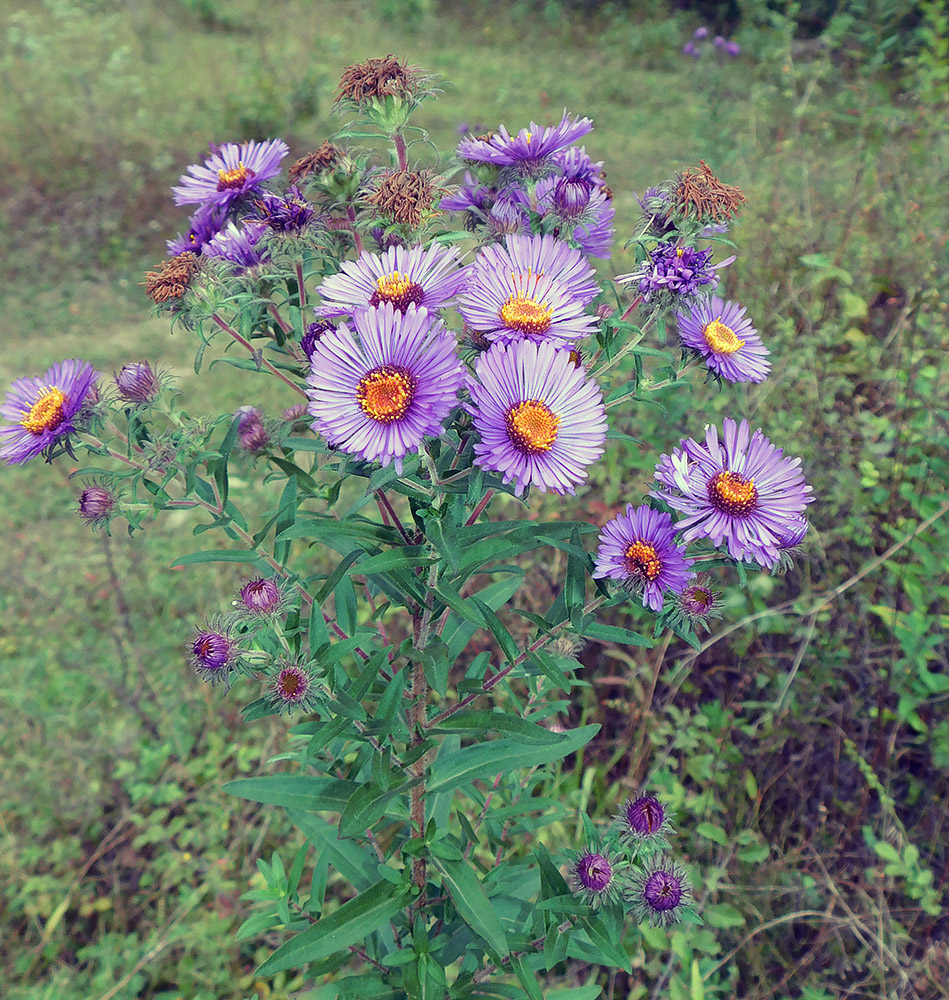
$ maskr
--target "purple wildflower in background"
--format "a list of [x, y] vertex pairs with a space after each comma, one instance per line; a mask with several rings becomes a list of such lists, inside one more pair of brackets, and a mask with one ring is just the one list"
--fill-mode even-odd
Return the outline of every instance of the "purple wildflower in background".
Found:
[[625, 802], [616, 818], [622, 838], [635, 843], [653, 841], [672, 831], [665, 806], [656, 796], [643, 793]]
[[677, 312], [675, 316], [681, 342], [701, 355], [710, 370], [722, 378], [732, 382], [763, 382], [770, 372], [769, 352], [751, 322], [745, 315], [746, 308], [713, 295], [708, 299], [704, 299], [692, 304], [688, 313]]
[[684, 55], [694, 59], [698, 59], [701, 57], [701, 53], [693, 41], [689, 41], [681, 48], [681, 53]]
[[269, 688], [270, 703], [279, 711], [285, 711], [289, 714], [296, 710], [303, 712], [313, 711], [316, 706], [315, 691], [312, 676], [308, 668], [298, 663], [284, 660], [278, 662], [277, 669], [272, 678]]
[[137, 404], [147, 404], [153, 401], [162, 387], [161, 379], [153, 370], [147, 361], [126, 364], [115, 376], [114, 380], [120, 399], [125, 402]]
[[257, 578], [244, 585], [240, 590], [237, 598], [234, 602], [234, 606], [242, 618], [249, 619], [268, 617], [276, 614], [283, 608], [285, 601], [285, 595], [278, 583], [271, 578]]
[[459, 267], [457, 247], [447, 248], [434, 244], [426, 250], [421, 245], [410, 248], [395, 245], [382, 254], [362, 253], [356, 261], [343, 262], [340, 272], [325, 279], [318, 290], [324, 302], [314, 312], [319, 316], [334, 317], [352, 314], [354, 310], [389, 305], [403, 314], [411, 307], [424, 307], [430, 314], [450, 304], [467, 281], [467, 269]]
[[690, 904], [692, 899], [692, 889], [685, 871], [678, 865], [664, 858], [656, 858], [634, 876], [633, 883], [626, 892], [626, 899], [632, 905], [636, 918], [640, 923], [647, 922], [652, 926], [666, 927], [679, 921], [684, 906]]
[[273, 232], [295, 235], [300, 233], [310, 222], [315, 212], [313, 205], [304, 198], [298, 187], [291, 185], [284, 196], [263, 190], [254, 200], [246, 219], [266, 225]]
[[720, 592], [711, 589], [709, 575], [704, 573], [698, 575], [694, 581], [684, 589], [677, 599], [677, 611], [680, 619], [693, 628], [707, 628], [710, 620], [721, 617], [722, 600]]
[[666, 591], [676, 594], [680, 593], [694, 575], [690, 569], [694, 562], [685, 556], [685, 546], [676, 544], [675, 539], [676, 530], [670, 514], [653, 510], [646, 506], [634, 507], [628, 504], [625, 514], [620, 514], [605, 525], [600, 534], [593, 578], [607, 577], [619, 580], [633, 591], [642, 593], [643, 606], [655, 612], [661, 612]]
[[716, 547], [726, 543], [730, 557], [737, 560], [754, 561], [770, 569], [779, 559], [781, 541], [788, 529], [796, 526], [811, 498], [812, 487], [805, 484], [800, 459], [788, 459], [758, 429], [751, 435], [748, 422], [725, 418], [721, 440], [716, 426], [707, 426], [705, 444], [684, 438], [670, 456], [661, 456], [655, 474], [662, 487], [651, 494], [687, 516], [675, 525], [686, 542], [707, 536]]
[[228, 627], [209, 621], [203, 629], [198, 629], [197, 634], [190, 645], [193, 665], [198, 676], [212, 685], [222, 681], [229, 685], [229, 675], [236, 665], [237, 657], [237, 645]]
[[244, 195], [257, 191], [263, 182], [272, 178], [280, 172], [280, 162], [289, 152], [288, 146], [281, 140], [268, 140], [260, 142], [226, 143], [221, 146], [211, 145], [211, 155], [201, 164], [191, 164], [180, 178], [179, 185], [171, 188], [177, 205], [193, 203], [201, 204], [212, 203], [227, 208]]
[[80, 495], [77, 511], [85, 523], [94, 529], [107, 525], [115, 514], [117, 505], [117, 498], [115, 493], [103, 484], [96, 482], [85, 487]]
[[736, 257], [730, 257], [717, 264], [711, 264], [712, 248], [700, 250], [694, 247], [660, 243], [636, 271], [618, 277], [617, 282], [635, 285], [643, 299], [648, 302], [655, 296], [665, 297], [666, 301], [688, 300], [695, 296], [705, 285], [717, 285], [719, 279], [714, 271], [731, 263]]
[[586, 478], [586, 467], [602, 454], [607, 425], [601, 391], [594, 380], [585, 380], [585, 372], [574, 364], [569, 351], [557, 350], [551, 342], [522, 341], [507, 347], [496, 345], [479, 357], [476, 363], [476, 379], [467, 378], [472, 404], [468, 408], [481, 441], [475, 445], [475, 463], [483, 468], [501, 473], [505, 482], [515, 481], [518, 496], [530, 485], [560, 494], [574, 492], [574, 486]]
[[617, 897], [620, 886], [621, 863], [618, 858], [603, 850], [588, 847], [576, 853], [575, 858], [569, 869], [568, 880], [574, 892], [594, 908]]
[[14, 381], [0, 409], [0, 415], [13, 422], [12, 426], [0, 427], [0, 458], [10, 464], [20, 464], [38, 455], [59, 439], [78, 430], [74, 421], [92, 390], [99, 375], [88, 362], [78, 359], [69, 359], [53, 364], [42, 377], [23, 377]]
[[259, 223], [249, 222], [240, 227], [230, 221], [227, 226], [214, 236], [204, 248], [204, 254], [208, 257], [218, 257], [244, 268], [253, 267], [263, 262], [268, 256], [266, 249], [258, 246], [267, 228]]
[[222, 228], [226, 221], [226, 209], [217, 203], [209, 203], [200, 207], [191, 218], [189, 229], [184, 235], [178, 234], [174, 240], [167, 241], [168, 252], [170, 256], [175, 257], [186, 252], [201, 254], [208, 243]]
[[570, 118], [565, 109], [561, 122], [556, 126], [544, 128], [533, 122], [512, 136], [503, 125], [499, 126], [498, 131], [485, 138], [472, 137], [463, 139], [457, 147], [458, 156], [466, 160], [488, 162], [500, 167], [513, 167], [525, 177], [538, 177], [552, 168], [552, 155], [572, 144], [592, 130], [592, 121], [587, 118]]
[[455, 353], [456, 339], [427, 310], [409, 306], [403, 314], [388, 301], [377, 308], [357, 311], [353, 323], [358, 343], [346, 323], [324, 334], [316, 345], [307, 382], [310, 414], [315, 418], [313, 428], [331, 444], [366, 461], [378, 461], [384, 466], [394, 461], [400, 475], [404, 455], [418, 450], [425, 437], [437, 435], [455, 403], [462, 380], [462, 366]]
[[726, 43], [725, 37], [719, 35], [715, 37], [713, 43], [715, 48], [720, 50], [724, 50]]
[[695, 30], [692, 37], [696, 40], [703, 40], [708, 37], [709, 32], [708, 28], [704, 26], [701, 26]]
[[741, 50], [739, 43], [731, 40], [725, 41], [724, 51], [732, 58], [736, 57], [740, 54]]
[[326, 320], [318, 320], [308, 324], [306, 331], [301, 341], [301, 348], [308, 359], [311, 359], [317, 343], [324, 334], [336, 328], [334, 324]]

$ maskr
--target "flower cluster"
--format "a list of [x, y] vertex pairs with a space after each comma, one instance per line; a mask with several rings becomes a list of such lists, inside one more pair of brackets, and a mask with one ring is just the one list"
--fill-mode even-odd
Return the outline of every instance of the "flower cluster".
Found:
[[639, 922], [664, 927], [685, 919], [700, 923], [700, 918], [692, 907], [693, 899], [691, 884], [685, 870], [665, 853], [670, 847], [665, 835], [672, 832], [665, 804], [655, 795], [643, 792], [625, 802], [602, 843], [593, 843], [574, 853], [568, 872], [569, 883], [574, 892], [594, 908], [623, 902]]
[[[685, 43], [681, 50], [682, 54], [696, 60], [702, 57], [708, 47], [707, 40], [710, 35], [709, 29], [703, 25], [693, 31], [692, 39]], [[727, 39], [721, 35], [716, 35], [712, 42], [713, 49], [722, 55], [728, 60], [736, 58], [741, 53], [741, 46], [736, 41]]]

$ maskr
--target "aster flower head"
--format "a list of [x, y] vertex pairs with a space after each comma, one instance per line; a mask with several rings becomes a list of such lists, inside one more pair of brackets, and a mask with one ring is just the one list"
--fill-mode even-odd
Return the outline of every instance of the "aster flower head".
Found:
[[181, 305], [179, 301], [190, 287], [199, 267], [199, 255], [192, 251], [184, 251], [162, 263], [157, 270], [145, 272], [145, 292], [158, 305], [170, 304], [173, 309]]
[[672, 207], [677, 217], [703, 223], [728, 223], [739, 214], [741, 206], [746, 200], [739, 187], [726, 184], [719, 180], [705, 161], [700, 161], [699, 169], [688, 168], [678, 176], [671, 192]]
[[471, 137], [463, 139], [457, 147], [458, 156], [466, 160], [492, 163], [497, 166], [514, 168], [519, 175], [530, 178], [537, 178], [556, 169], [552, 158], [554, 154], [570, 146], [592, 130], [593, 124], [589, 118], [571, 118], [565, 109], [560, 123], [552, 127], [543, 127], [533, 122], [513, 136], [501, 124], [497, 131], [486, 137]]
[[280, 614], [287, 605], [287, 593], [275, 579], [265, 577], [251, 580], [241, 588], [233, 604], [241, 619], [248, 621], [271, 618]]
[[686, 516], [675, 525], [685, 542], [706, 537], [716, 546], [726, 544], [730, 557], [742, 561], [753, 561], [770, 568], [778, 561], [781, 541], [789, 529], [797, 526], [811, 498], [812, 487], [805, 484], [800, 459], [789, 459], [765, 437], [760, 429], [751, 434], [748, 422], [725, 418], [721, 437], [716, 426], [708, 425], [704, 443], [684, 438], [670, 456], [662, 456], [655, 472], [661, 486], [651, 494]]
[[616, 818], [621, 837], [633, 843], [655, 842], [669, 833], [674, 832], [670, 824], [666, 807], [656, 796], [644, 792], [625, 802]]
[[650, 252], [647, 258], [636, 271], [617, 277], [618, 282], [635, 285], [644, 301], [654, 303], [659, 307], [676, 304], [688, 303], [707, 286], [717, 286], [718, 278], [714, 271], [731, 263], [736, 258], [732, 256], [715, 265], [711, 263], [713, 252], [711, 248], [700, 250], [694, 247], [669, 243], [661, 243]]
[[623, 869], [622, 861], [615, 855], [602, 848], [588, 846], [582, 850], [577, 852], [568, 872], [568, 881], [573, 891], [594, 908], [616, 899], [620, 891]]
[[154, 400], [162, 388], [163, 378], [153, 370], [147, 361], [128, 363], [114, 376], [115, 385], [120, 399], [127, 403], [146, 405]]
[[326, 320], [318, 320], [308, 324], [306, 331], [301, 341], [301, 347], [307, 358], [311, 359], [317, 343], [325, 333], [336, 328], [334, 324]]
[[680, 620], [693, 628], [708, 628], [709, 621], [720, 617], [723, 604], [720, 593], [711, 588], [709, 574], [699, 574], [693, 582], [688, 585], [678, 597], [676, 610]]
[[655, 857], [642, 869], [637, 872], [625, 893], [626, 901], [630, 904], [639, 923], [648, 922], [651, 926], [667, 927], [681, 920], [683, 908], [691, 904], [693, 899], [691, 884], [684, 868], [664, 857]]
[[698, 352], [712, 373], [730, 382], [763, 382], [770, 372], [769, 352], [751, 322], [745, 315], [745, 307], [713, 295], [692, 303], [688, 312], [676, 312], [676, 321], [681, 342], [686, 347]]
[[642, 592], [643, 606], [657, 613], [662, 610], [665, 592], [679, 595], [694, 575], [690, 569], [694, 562], [685, 556], [685, 546], [675, 542], [676, 529], [669, 514], [653, 510], [645, 505], [638, 508], [628, 505], [625, 514], [621, 514], [606, 524], [601, 532], [593, 577], [618, 579], [633, 592]]
[[430, 171], [395, 170], [384, 173], [376, 179], [374, 190], [367, 200], [386, 219], [412, 229], [419, 227], [425, 217], [432, 214], [433, 205], [439, 193]]
[[281, 660], [277, 664], [269, 685], [269, 697], [272, 705], [279, 711], [291, 714], [296, 710], [303, 712], [312, 712], [317, 704], [317, 693], [312, 675], [308, 667], [295, 661]]
[[78, 429], [78, 419], [99, 375], [88, 362], [78, 359], [69, 359], [55, 364], [41, 377], [21, 377], [13, 382], [0, 409], [0, 414], [12, 425], [0, 427], [0, 457], [9, 464], [20, 464], [51, 448], [57, 441], [64, 440]]
[[240, 199], [259, 190], [262, 183], [274, 177], [280, 172], [282, 159], [288, 154], [289, 148], [281, 139], [237, 143], [229, 142], [219, 146], [211, 144], [211, 155], [201, 164], [191, 164], [172, 190], [176, 204], [215, 204], [227, 210]]
[[272, 439], [271, 430], [258, 408], [245, 407], [238, 424], [238, 443], [241, 449], [252, 455], [259, 455], [268, 452]]
[[187, 252], [201, 254], [204, 248], [225, 224], [227, 211], [219, 204], [212, 202], [199, 207], [190, 220], [189, 229], [184, 235], [179, 234], [172, 240], [167, 241], [169, 255], [174, 257]]
[[267, 227], [261, 223], [249, 221], [238, 227], [234, 222], [230, 222], [210, 240], [204, 249], [204, 254], [208, 257], [224, 259], [242, 268], [253, 267], [265, 261], [269, 255], [265, 247], [259, 245]]
[[433, 243], [427, 250], [420, 245], [412, 247], [392, 246], [382, 254], [364, 253], [355, 261], [343, 262], [340, 272], [325, 279], [318, 289], [324, 304], [314, 309], [318, 317], [336, 317], [351, 314], [356, 310], [387, 305], [404, 314], [412, 306], [423, 308], [431, 314], [450, 304], [467, 281], [467, 271], [459, 266], [458, 247], [447, 248]]
[[190, 643], [191, 660], [197, 676], [213, 685], [223, 681], [229, 687], [232, 672], [236, 669], [239, 661], [237, 643], [228, 627], [219, 621], [207, 621], [205, 628], [198, 628], [195, 637]]
[[288, 172], [290, 181], [295, 185], [307, 179], [311, 174], [320, 174], [333, 169], [345, 158], [345, 151], [327, 140], [322, 143], [319, 148], [296, 161], [290, 168]]
[[314, 348], [307, 387], [314, 430], [322, 435], [329, 443], [365, 461], [378, 461], [384, 466], [393, 462], [400, 475], [404, 456], [419, 449], [425, 437], [438, 435], [456, 401], [463, 374], [454, 336], [426, 310], [411, 305], [402, 313], [387, 301], [379, 307], [356, 311], [352, 331], [346, 323], [324, 334]]
[[246, 220], [259, 223], [273, 232], [294, 236], [299, 234], [311, 221], [315, 211], [312, 204], [304, 198], [298, 187], [291, 185], [283, 196], [264, 190], [254, 198]]
[[560, 494], [573, 493], [575, 485], [586, 479], [586, 467], [602, 454], [607, 427], [602, 394], [595, 380], [586, 380], [584, 370], [575, 365], [568, 350], [557, 350], [551, 342], [535, 343], [527, 340], [506, 346], [494, 345], [476, 361], [476, 378], [467, 377], [472, 403], [468, 408], [481, 441], [475, 445], [475, 463], [482, 468], [501, 473], [505, 482], [515, 481], [518, 496], [530, 485]]
[[94, 529], [107, 526], [117, 513], [118, 499], [116, 492], [103, 481], [95, 480], [86, 484], [80, 495], [77, 510], [78, 514], [87, 525]]

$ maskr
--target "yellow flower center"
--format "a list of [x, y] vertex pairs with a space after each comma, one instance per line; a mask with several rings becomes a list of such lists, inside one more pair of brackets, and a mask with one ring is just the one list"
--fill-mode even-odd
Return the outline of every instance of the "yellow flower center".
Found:
[[356, 398], [363, 412], [372, 419], [380, 423], [391, 423], [402, 418], [407, 411], [413, 399], [417, 381], [406, 369], [397, 366], [383, 365], [367, 374], [357, 385]]
[[409, 276], [398, 271], [394, 271], [377, 279], [376, 288], [370, 298], [370, 305], [374, 307], [384, 302], [388, 302], [397, 310], [404, 313], [411, 304], [419, 305], [423, 301], [424, 293], [422, 286], [412, 281]]
[[680, 246], [676, 248], [676, 254], [677, 258], [681, 258], [684, 254], [684, 248]]
[[526, 335], [542, 335], [550, 328], [552, 316], [552, 310], [550, 306], [526, 295], [522, 290], [511, 295], [502, 306], [500, 312], [500, 318], [507, 328], [516, 330]]
[[657, 578], [662, 569], [662, 562], [654, 546], [641, 540], [636, 540], [624, 551], [624, 560], [626, 568], [633, 577], [644, 582], [651, 582]]
[[519, 451], [528, 454], [541, 454], [549, 451], [556, 440], [560, 421], [560, 417], [556, 414], [541, 400], [529, 400], [516, 404], [507, 412], [506, 423], [509, 439]]
[[48, 386], [43, 391], [26, 416], [20, 420], [20, 424], [33, 434], [38, 435], [47, 430], [54, 430], [65, 420], [64, 405], [67, 400], [66, 396], [58, 387]]
[[710, 480], [708, 487], [708, 498], [715, 508], [732, 516], [743, 517], [751, 513], [757, 507], [758, 495], [754, 481], [726, 469]]
[[720, 317], [704, 326], [702, 333], [706, 342], [714, 353], [729, 355], [738, 351], [746, 342], [738, 338], [734, 331], [722, 322]]
[[217, 190], [222, 191], [230, 189], [238, 189], [242, 188], [247, 180], [254, 177], [256, 173], [239, 162], [238, 166], [229, 170], [218, 170], [218, 178]]

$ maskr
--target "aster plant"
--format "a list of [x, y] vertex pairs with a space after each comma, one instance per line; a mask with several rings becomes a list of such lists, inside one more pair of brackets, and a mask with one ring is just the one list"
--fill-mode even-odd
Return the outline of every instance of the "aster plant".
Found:
[[[261, 978], [292, 970], [347, 985], [345, 995], [470, 998], [492, 980], [505, 995], [539, 996], [546, 974], [569, 954], [628, 971], [640, 924], [698, 920], [688, 871], [670, 855], [670, 806], [648, 787], [629, 798], [606, 831], [584, 818], [580, 843], [548, 833], [567, 812], [547, 798], [548, 769], [585, 748], [600, 726], [572, 727], [565, 711], [582, 667], [574, 654], [588, 640], [642, 647], [695, 638], [720, 612], [722, 579], [729, 571], [782, 566], [806, 543], [806, 508], [813, 498], [800, 464], [741, 417], [684, 429], [680, 446], [657, 459], [655, 488], [646, 498], [631, 486], [623, 506], [597, 525], [537, 501], [583, 494], [611, 435], [612, 410], [631, 408], [701, 367], [727, 383], [768, 377], [767, 349], [742, 307], [719, 296], [720, 242], [735, 223], [743, 197], [703, 163], [649, 189], [640, 227], [629, 239], [635, 269], [609, 280], [614, 214], [604, 168], [578, 141], [594, 146], [593, 120], [566, 112], [557, 124], [515, 126], [461, 139], [449, 168], [436, 175], [411, 114], [437, 91], [435, 78], [391, 55], [345, 69], [335, 105], [348, 122], [281, 175], [290, 148], [280, 139], [218, 144], [172, 188], [175, 203], [196, 207], [143, 285], [155, 307], [197, 338], [196, 373], [246, 378], [245, 404], [232, 413], [197, 418], [182, 410], [172, 382], [143, 359], [118, 360], [110, 387], [85, 359], [69, 359], [15, 381], [1, 407], [0, 457], [13, 464], [80, 451], [78, 515], [92, 527], [137, 530], [164, 511], [189, 510], [222, 541], [178, 556], [175, 567], [218, 561], [244, 563], [246, 577], [230, 601], [182, 639], [181, 674], [216, 687], [212, 697], [250, 695], [243, 717], [289, 716], [288, 772], [231, 781], [234, 795], [284, 807], [315, 853], [261, 868], [270, 886], [249, 930], [280, 943], [258, 969]], [[562, 574], [543, 613], [522, 601], [530, 556]], [[281, 484], [273, 509], [252, 509], [240, 479]], [[284, 395], [282, 420], [268, 417], [253, 390], [264, 376]], [[684, 351], [680, 361], [648, 340], [674, 318]], [[623, 625], [599, 623], [598, 612], [623, 608]], [[528, 622], [528, 632], [514, 630], [511, 610]], [[365, 143], [389, 147], [378, 163]]]

